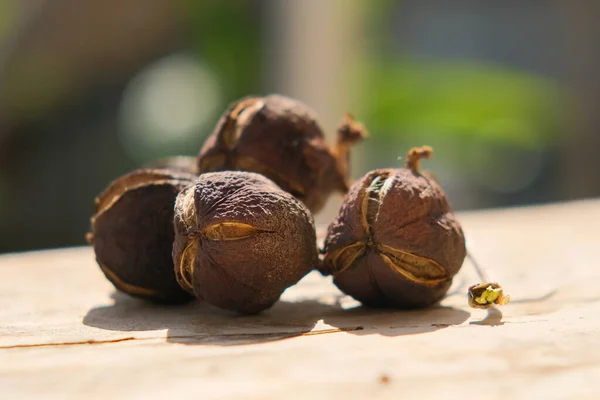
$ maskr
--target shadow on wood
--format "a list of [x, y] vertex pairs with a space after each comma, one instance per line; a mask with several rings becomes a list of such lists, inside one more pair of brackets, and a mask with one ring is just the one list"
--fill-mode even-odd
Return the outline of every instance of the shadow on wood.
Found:
[[[316, 299], [289, 301], [280, 301], [271, 308], [258, 315], [245, 316], [221, 310], [202, 302], [195, 302], [179, 306], [163, 306], [150, 303], [115, 292], [112, 297], [116, 302], [112, 305], [97, 307], [90, 309], [82, 321], [85, 325], [107, 330], [124, 332], [161, 330], [168, 329], [166, 338], [168, 342], [196, 345], [219, 345], [224, 346], [260, 343], [281, 340], [304, 335], [308, 336], [344, 332], [360, 335], [379, 334], [386, 336], [410, 335], [430, 332], [453, 325], [461, 324], [469, 317], [470, 313], [449, 307], [437, 307], [425, 310], [406, 311], [369, 309], [364, 307], [344, 309], [338, 303], [328, 304]], [[316, 326], [322, 320], [325, 326]]]
[[82, 320], [85, 325], [108, 330], [125, 332], [138, 331], [148, 331], [168, 329], [166, 341], [189, 344], [236, 345], [258, 343], [279, 340], [302, 335], [311, 331], [319, 320], [319, 316], [331, 308], [336, 307], [311, 300], [293, 302], [280, 301], [270, 309], [258, 315], [244, 316], [213, 307], [203, 302], [192, 302], [186, 305], [168, 306], [154, 304], [127, 296], [121, 293], [114, 293], [112, 297], [116, 302], [112, 305], [92, 308]]
[[430, 308], [419, 310], [372, 309], [365, 307], [359, 307], [347, 310], [341, 310], [335, 314], [325, 315], [323, 320], [325, 324], [338, 327], [346, 325], [350, 321], [364, 328], [360, 330], [348, 331], [352, 334], [363, 335], [378, 334], [384, 336], [395, 336], [421, 334], [435, 331], [452, 326], [461, 324], [469, 318], [470, 313], [456, 308], [443, 306], [435, 306]]
[[503, 318], [503, 314], [501, 310], [496, 307], [492, 307], [487, 310], [487, 314], [485, 318], [481, 320], [477, 321], [472, 321], [468, 324], [475, 325], [496, 326], [500, 326], [504, 325]]

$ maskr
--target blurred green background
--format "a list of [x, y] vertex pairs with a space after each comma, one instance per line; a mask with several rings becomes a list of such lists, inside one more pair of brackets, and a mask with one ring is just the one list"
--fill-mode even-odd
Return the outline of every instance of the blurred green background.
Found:
[[[600, 112], [600, 30], [598, 1], [508, 0], [497, 2], [474, 0], [245, 0], [198, 1], [186, 0], [0, 0], [0, 252], [83, 244], [95, 196], [116, 177], [154, 159], [177, 154], [195, 155], [228, 103], [244, 95], [276, 92], [299, 98], [316, 109], [329, 136], [345, 111], [350, 111], [369, 128], [370, 138], [353, 153], [353, 174], [355, 178], [376, 167], [402, 166], [402, 157], [411, 146], [429, 144], [435, 148], [434, 158], [425, 165], [438, 176], [457, 210], [549, 202], [600, 195]], [[325, 224], [336, 211], [341, 199], [335, 197], [316, 220]]]

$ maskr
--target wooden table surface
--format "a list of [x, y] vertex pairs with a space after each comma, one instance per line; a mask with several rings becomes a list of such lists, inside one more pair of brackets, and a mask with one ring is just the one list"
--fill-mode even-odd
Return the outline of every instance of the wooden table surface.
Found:
[[600, 399], [600, 201], [594, 200], [554, 205], [460, 214], [472, 254], [492, 271], [512, 297], [512, 304], [491, 312], [467, 308], [465, 288], [478, 280], [467, 260], [448, 297], [437, 307], [420, 311], [368, 310], [340, 294], [328, 279], [314, 273], [289, 290], [273, 308], [257, 316], [239, 316], [199, 303], [175, 307], [158, 307], [115, 292], [96, 265], [90, 247], [3, 255], [0, 259], [0, 399], [25, 398], [239, 398], [262, 399], [338, 398], [351, 399], [384, 398], [542, 399], [569, 398]]

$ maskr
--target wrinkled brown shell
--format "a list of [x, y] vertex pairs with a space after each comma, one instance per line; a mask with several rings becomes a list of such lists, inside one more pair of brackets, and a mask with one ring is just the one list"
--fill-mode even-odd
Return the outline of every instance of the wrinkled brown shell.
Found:
[[173, 220], [175, 198], [180, 191], [194, 182], [195, 175], [163, 170], [144, 169], [130, 173], [114, 181], [96, 200], [96, 209], [91, 221], [91, 231], [88, 235], [88, 240], [93, 246], [98, 264], [108, 279], [120, 290], [133, 296], [166, 303], [177, 303], [189, 300], [193, 298], [178, 285], [174, 275], [171, 254], [174, 237]]
[[336, 148], [332, 151], [326, 142], [315, 112], [303, 103], [277, 94], [264, 97], [250, 97], [236, 101], [230, 105], [218, 123], [212, 135], [208, 138], [199, 154], [198, 161], [198, 168], [201, 173], [228, 170], [239, 170], [259, 173], [266, 176], [300, 200], [313, 212], [320, 210], [331, 193], [337, 191], [345, 194], [348, 189], [347, 179], [348, 173], [347, 167], [349, 147], [363, 138], [366, 134], [363, 127], [348, 117], [339, 128]]
[[296, 283], [317, 265], [318, 259], [314, 224], [311, 215], [305, 206], [265, 177], [254, 173], [234, 172], [207, 173], [200, 176], [195, 185], [184, 190], [177, 198], [175, 212], [175, 240], [173, 248], [173, 257], [176, 275], [182, 287], [199, 298], [221, 308], [244, 313], [257, 313], [271, 306], [286, 288]]
[[453, 276], [458, 272], [466, 255], [465, 242], [461, 228], [452, 211], [445, 195], [439, 185], [423, 176], [408, 169], [373, 170], [353, 185], [343, 204], [337, 217], [329, 227], [325, 243], [325, 254], [323, 272], [334, 275], [334, 283], [343, 291], [368, 306], [406, 308], [425, 307], [439, 300], [447, 291], [451, 284]]

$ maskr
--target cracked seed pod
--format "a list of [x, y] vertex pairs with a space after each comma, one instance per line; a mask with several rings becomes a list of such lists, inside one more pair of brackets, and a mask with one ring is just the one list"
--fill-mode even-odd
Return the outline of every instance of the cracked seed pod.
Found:
[[145, 168], [152, 169], [166, 169], [170, 171], [177, 171], [189, 173], [193, 174], [198, 175], [197, 170], [197, 161], [196, 157], [188, 156], [173, 156], [156, 160], [145, 165]]
[[97, 261], [104, 274], [119, 290], [134, 296], [165, 303], [180, 303], [194, 298], [179, 286], [175, 277], [171, 255], [174, 237], [173, 220], [175, 198], [180, 191], [194, 182], [197, 176], [180, 172], [155, 169], [141, 169], [123, 176], [112, 182], [105, 191], [96, 198], [95, 214], [91, 220], [91, 231], [87, 237], [89, 243], [93, 245]]
[[430, 155], [432, 149], [425, 147], [420, 149], [412, 149], [407, 160], [407, 169], [385, 169], [372, 171], [353, 185], [343, 204], [337, 217], [329, 227], [325, 242], [325, 254], [322, 273], [333, 275], [335, 284], [343, 291], [368, 306], [404, 308], [426, 307], [440, 299], [449, 289], [453, 277], [459, 270], [466, 255], [465, 241], [461, 228], [452, 211], [446, 196], [439, 185], [419, 172], [419, 159]]
[[239, 170], [259, 173], [267, 177], [300, 200], [313, 212], [320, 210], [331, 193], [336, 192], [346, 193], [348, 189], [348, 166], [349, 150], [352, 145], [361, 141], [366, 135], [364, 127], [355, 121], [348, 114], [338, 129], [336, 144], [333, 150], [328, 147], [314, 111], [299, 101], [277, 95], [271, 95], [264, 97], [250, 97], [239, 100], [231, 104], [221, 118], [212, 135], [207, 139], [198, 157], [198, 168], [201, 173], [228, 170]]
[[173, 248], [173, 257], [177, 279], [182, 287], [197, 297], [223, 309], [252, 314], [262, 311], [275, 303], [286, 288], [296, 283], [317, 265], [318, 259], [314, 224], [309, 211], [304, 205], [264, 176], [254, 173], [230, 171], [202, 174], [193, 186], [187, 188], [178, 195], [175, 208], [175, 240]]

